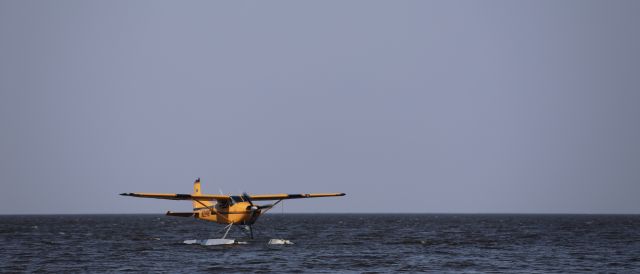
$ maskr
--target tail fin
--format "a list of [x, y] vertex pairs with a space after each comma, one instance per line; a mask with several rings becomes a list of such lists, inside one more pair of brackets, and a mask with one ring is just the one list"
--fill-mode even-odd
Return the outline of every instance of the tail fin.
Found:
[[[206, 207], [210, 207], [214, 205], [213, 202], [209, 201], [201, 201], [193, 200], [193, 211], [197, 211]], [[194, 183], [192, 196], [193, 195], [201, 195], [201, 187], [200, 178], [197, 178]]]
[[194, 183], [194, 184], [193, 188], [194, 186], [193, 193], [191, 194], [195, 195], [199, 195], [201, 194], [201, 190], [200, 185], [201, 187], [200, 178], [197, 178]]

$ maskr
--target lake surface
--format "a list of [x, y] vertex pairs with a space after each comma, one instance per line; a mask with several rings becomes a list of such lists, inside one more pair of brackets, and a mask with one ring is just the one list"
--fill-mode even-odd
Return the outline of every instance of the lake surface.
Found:
[[[263, 216], [255, 226], [256, 239], [245, 245], [219, 246], [185, 245], [183, 241], [189, 239], [221, 238], [223, 226], [189, 218], [170, 217], [162, 215], [54, 215], [0, 216], [0, 264], [2, 272], [189, 272], [213, 272], [217, 273], [240, 272], [431, 272], [533, 272], [550, 273], [601, 272], [640, 273], [640, 215], [494, 215], [454, 214], [290, 214], [271, 213]], [[267, 245], [269, 238], [281, 238], [291, 240], [295, 245]], [[232, 229], [230, 237], [238, 239], [247, 238], [241, 229]]]

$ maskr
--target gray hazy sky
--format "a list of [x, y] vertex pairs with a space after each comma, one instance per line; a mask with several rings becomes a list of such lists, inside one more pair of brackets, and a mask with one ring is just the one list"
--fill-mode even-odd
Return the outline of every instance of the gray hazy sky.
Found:
[[347, 192], [347, 197], [290, 201], [284, 206], [287, 212], [445, 212], [640, 213], [640, 1], [130, 1], [4, 1], [0, 1], [0, 213], [126, 213], [189, 209], [191, 203], [121, 197], [120, 192], [191, 192], [194, 177], [202, 177], [204, 190], [211, 193], [247, 191], [253, 193]]

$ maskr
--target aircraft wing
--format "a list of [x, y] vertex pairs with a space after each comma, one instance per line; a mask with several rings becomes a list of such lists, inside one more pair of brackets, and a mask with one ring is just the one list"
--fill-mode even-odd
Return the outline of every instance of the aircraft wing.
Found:
[[[159, 193], [122, 193], [119, 195], [144, 198], [151, 198], [173, 200], [188, 200], [211, 201], [215, 200], [218, 201], [227, 201], [231, 200], [236, 201], [243, 201], [245, 197], [243, 196], [238, 196], [207, 194], [194, 195], [190, 194], [181, 194]], [[249, 195], [249, 199], [257, 201], [266, 200], [275, 200], [294, 199], [305, 198], [326, 197], [345, 196], [345, 193], [313, 193], [309, 194], [267, 194]]]
[[[309, 198], [322, 197], [326, 197], [345, 196], [345, 193], [312, 193], [310, 194], [267, 194], [249, 195], [249, 199], [257, 201], [264, 200], [281, 200], [288, 199]], [[237, 198], [240, 199], [243, 197], [239, 196]], [[237, 196], [234, 196], [235, 201]]]
[[126, 196], [146, 198], [151, 198], [173, 200], [190, 200], [211, 201], [216, 200], [220, 201], [225, 200], [230, 200], [232, 196], [226, 195], [217, 195], [203, 194], [199, 195], [183, 194], [159, 193], [122, 193], [119, 195]]

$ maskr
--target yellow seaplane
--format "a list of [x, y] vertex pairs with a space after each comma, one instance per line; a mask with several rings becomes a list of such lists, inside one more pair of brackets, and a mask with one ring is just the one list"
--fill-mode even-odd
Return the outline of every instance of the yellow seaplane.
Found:
[[[250, 237], [253, 239], [253, 231], [252, 226], [261, 215], [265, 213], [283, 200], [290, 199], [325, 197], [345, 196], [345, 193], [322, 193], [300, 194], [271, 194], [249, 195], [245, 192], [240, 195], [206, 194], [201, 193], [201, 188], [200, 177], [194, 181], [193, 194], [148, 193], [121, 193], [120, 195], [133, 197], [163, 199], [172, 200], [191, 200], [193, 204], [193, 212], [174, 212], [168, 211], [165, 215], [180, 217], [193, 217], [198, 219], [227, 225], [223, 240], [233, 225], [244, 225], [250, 233]], [[276, 201], [275, 203], [260, 205], [255, 204], [254, 201]]]

